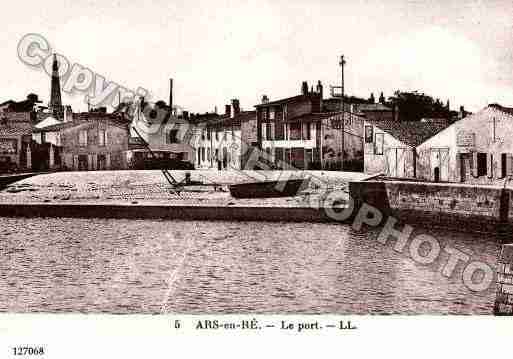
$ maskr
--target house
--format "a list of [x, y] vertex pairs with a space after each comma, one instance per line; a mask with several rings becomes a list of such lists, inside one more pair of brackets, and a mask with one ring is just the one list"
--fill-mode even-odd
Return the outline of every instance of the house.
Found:
[[158, 162], [172, 167], [174, 163], [188, 163], [192, 168], [195, 158], [195, 150], [192, 143], [194, 126], [189, 122], [189, 115], [187, 111], [180, 113], [171, 109], [163, 101], [152, 104], [143, 102], [136, 110], [130, 129], [129, 149], [127, 153], [127, 160], [131, 168], [149, 168]]
[[41, 167], [52, 169], [85, 170], [100, 170], [127, 169], [126, 153], [128, 149], [128, 125], [125, 119], [115, 114], [111, 114], [95, 112], [76, 113], [73, 120], [43, 127], [33, 129], [36, 146], [41, 152], [47, 151], [47, 156], [41, 155]]
[[[282, 169], [288, 168], [295, 169], [342, 169], [342, 157], [345, 165], [357, 161], [363, 162], [363, 118], [348, 112], [336, 112], [323, 111], [323, 87], [319, 80], [315, 90], [309, 90], [307, 82], [303, 82], [300, 95], [269, 102], [266, 96], [262, 98], [262, 103], [256, 106], [256, 118], [253, 126], [250, 120], [247, 125], [242, 127], [243, 146], [247, 146], [243, 160], [245, 168], [254, 168], [261, 159], [253, 153], [264, 152], [266, 167]], [[245, 132], [256, 129], [256, 136], [252, 137]]]
[[148, 103], [142, 98], [138, 104], [122, 104], [116, 113], [133, 119], [130, 126], [129, 149], [125, 155], [130, 168], [160, 168], [164, 167], [173, 168], [193, 168], [196, 153], [193, 142], [195, 129], [191, 122], [187, 111], [179, 111], [173, 104], [173, 79], [170, 79], [169, 104], [161, 100], [154, 103]]
[[30, 145], [32, 128], [32, 112], [12, 112], [8, 111], [0, 114], [0, 172], [28, 170], [32, 169], [32, 162]]
[[[384, 97], [381, 102], [376, 103], [371, 100], [367, 100], [361, 99], [359, 102], [355, 102], [357, 98], [349, 97], [344, 104], [344, 109], [354, 114], [367, 119], [377, 121], [383, 120], [384, 121], [391, 121], [393, 120], [398, 121], [399, 117], [399, 111], [397, 106], [388, 107], [384, 102]], [[337, 97], [323, 100], [323, 111], [330, 112], [340, 111], [341, 107], [341, 97], [335, 98]]]
[[455, 122], [434, 136], [426, 140], [418, 147], [419, 157], [418, 166], [419, 177], [427, 180], [487, 184], [501, 182], [513, 175], [513, 108], [492, 104], [473, 114], [468, 114], [462, 119]]
[[418, 148], [421, 144], [447, 127], [446, 123], [437, 121], [415, 122], [380, 121], [365, 120], [364, 125], [364, 172], [370, 174], [377, 173], [381, 173], [387, 176], [403, 178], [419, 178], [418, 168], [419, 154]]
[[225, 105], [225, 112], [222, 116], [216, 113], [197, 116], [194, 121], [197, 127], [195, 146], [197, 155], [195, 165], [196, 168], [225, 169], [242, 169], [242, 156], [243, 152], [241, 126], [245, 123], [256, 119], [256, 111], [242, 111], [240, 107], [240, 103], [238, 99], [233, 99], [230, 105]]

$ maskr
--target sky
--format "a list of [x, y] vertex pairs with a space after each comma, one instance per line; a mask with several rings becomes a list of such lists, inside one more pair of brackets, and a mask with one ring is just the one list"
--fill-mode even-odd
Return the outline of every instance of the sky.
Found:
[[[216, 105], [221, 112], [231, 98], [239, 98], [243, 109], [252, 109], [265, 93], [271, 100], [298, 95], [303, 80], [314, 86], [320, 79], [328, 93], [330, 85], [340, 85], [339, 57], [343, 54], [347, 62], [345, 69], [345, 88], [347, 94], [368, 97], [372, 91], [377, 99], [382, 90], [387, 98], [396, 90], [417, 90], [449, 102], [454, 110], [463, 105], [468, 110], [477, 111], [491, 102], [513, 107], [513, 4], [512, 0], [498, 1], [442, 0], [438, 1], [392, 0], [383, 1], [331, 0], [185, 1], [154, 0], [150, 1], [88, 1], [84, 0], [31, 2], [20, 0], [5, 5], [0, 40], [3, 45], [0, 60], [2, 70], [0, 83], [1, 101], [9, 99], [23, 100], [29, 92], [37, 93], [43, 102], [49, 102], [50, 78], [41, 68], [27, 66], [17, 56], [18, 43], [26, 33], [37, 33], [47, 39], [53, 51], [65, 56], [70, 63], [85, 66], [106, 79], [132, 89], [142, 87], [149, 90], [153, 100], [168, 100], [169, 78], [174, 78], [174, 103], [194, 113], [213, 111]], [[75, 111], [85, 111], [87, 107], [83, 92], [77, 91], [73, 94], [63, 93], [63, 103], [72, 105]]]

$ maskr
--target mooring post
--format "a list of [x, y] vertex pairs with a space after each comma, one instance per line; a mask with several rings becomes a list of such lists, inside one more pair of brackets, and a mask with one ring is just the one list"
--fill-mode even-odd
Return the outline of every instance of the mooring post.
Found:
[[513, 244], [504, 244], [502, 247], [498, 262], [497, 271], [497, 287], [496, 298], [494, 308], [494, 315], [506, 315], [510, 316], [513, 315]]

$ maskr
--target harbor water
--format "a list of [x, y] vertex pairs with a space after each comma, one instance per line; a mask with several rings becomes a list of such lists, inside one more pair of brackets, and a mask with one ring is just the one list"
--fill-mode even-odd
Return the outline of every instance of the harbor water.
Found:
[[[495, 285], [480, 292], [472, 292], [462, 281], [463, 265], [458, 265], [448, 279], [440, 272], [447, 259], [442, 251], [440, 258], [430, 265], [417, 264], [407, 252], [399, 253], [393, 249], [394, 239], [385, 245], [376, 240], [379, 230], [354, 231], [350, 225], [299, 223], [228, 222], [45, 218], [0, 218], [0, 312], [158, 313], [320, 313], [343, 314], [491, 314], [495, 295]], [[414, 230], [437, 238], [442, 247], [449, 245], [469, 255], [472, 260], [486, 262], [495, 270], [501, 240], [493, 236], [424, 229]]]

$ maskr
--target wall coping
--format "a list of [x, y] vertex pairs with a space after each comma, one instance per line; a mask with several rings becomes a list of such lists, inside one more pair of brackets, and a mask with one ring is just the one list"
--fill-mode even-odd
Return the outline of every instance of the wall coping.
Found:
[[500, 190], [504, 188], [509, 189], [511, 187], [500, 185], [473, 184], [459, 183], [443, 182], [439, 183], [429, 182], [407, 181], [399, 181], [395, 180], [391, 181], [385, 180], [380, 180], [368, 179], [370, 180], [350, 181], [351, 182], [369, 183], [398, 184], [403, 184], [423, 186], [430, 187], [442, 187], [465, 188], [473, 188], [492, 189], [496, 189]]

